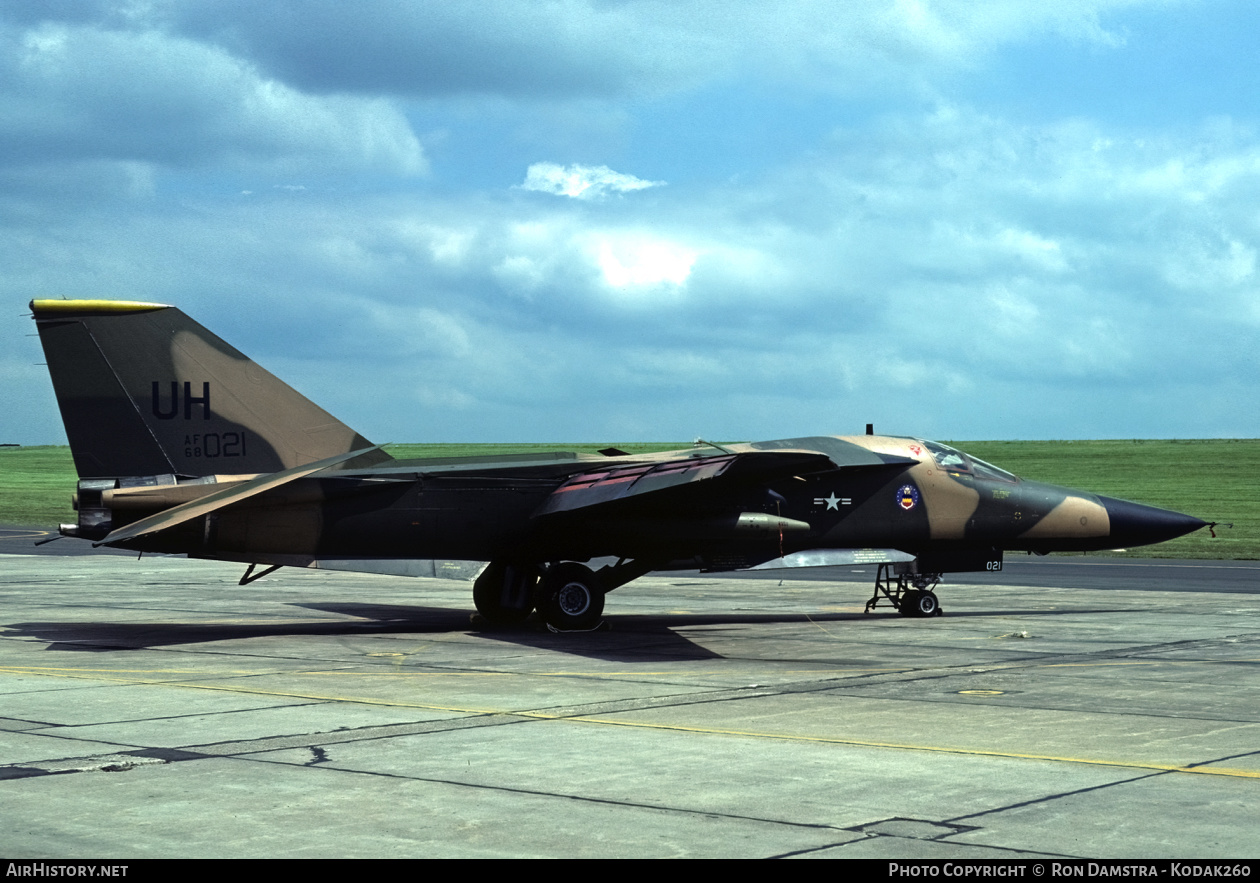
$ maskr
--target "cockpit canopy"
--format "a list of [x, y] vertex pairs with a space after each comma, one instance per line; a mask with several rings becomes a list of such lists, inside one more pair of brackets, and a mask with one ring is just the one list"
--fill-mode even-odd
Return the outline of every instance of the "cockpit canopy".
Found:
[[938, 466], [943, 470], [956, 475], [968, 475], [983, 479], [1014, 483], [1018, 481], [1017, 476], [947, 445], [932, 441], [919, 439], [920, 443], [932, 454]]

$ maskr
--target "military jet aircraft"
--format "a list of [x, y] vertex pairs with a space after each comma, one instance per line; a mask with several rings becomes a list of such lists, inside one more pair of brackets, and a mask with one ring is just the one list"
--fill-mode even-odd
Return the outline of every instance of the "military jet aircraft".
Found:
[[1202, 520], [1175, 512], [1023, 479], [944, 444], [910, 437], [824, 436], [738, 444], [699, 443], [690, 449], [639, 456], [608, 448], [598, 454], [569, 453], [396, 460], [170, 305], [104, 300], [34, 300], [31, 304], [78, 473], [76, 523], [62, 525], [59, 533], [107, 546], [248, 563], [242, 585], [283, 566], [437, 575], [458, 572], [458, 562], [485, 563], [472, 588], [476, 609], [491, 623], [519, 622], [536, 609], [554, 630], [586, 630], [600, 624], [607, 593], [651, 571], [678, 569], [721, 571], [863, 562], [881, 565], [869, 609], [884, 601], [905, 615], [924, 616], [941, 612], [934, 590], [942, 573], [1001, 569], [1004, 551], [1038, 552], [1099, 550], [1165, 541], [1205, 526]]

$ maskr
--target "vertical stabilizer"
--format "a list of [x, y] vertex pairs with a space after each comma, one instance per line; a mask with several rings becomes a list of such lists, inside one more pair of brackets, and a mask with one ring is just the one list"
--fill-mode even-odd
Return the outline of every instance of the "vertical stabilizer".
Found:
[[84, 479], [148, 475], [195, 476], [275, 472], [370, 446], [370, 442], [175, 308], [159, 304], [96, 300], [34, 300], [31, 304], [79, 477]]

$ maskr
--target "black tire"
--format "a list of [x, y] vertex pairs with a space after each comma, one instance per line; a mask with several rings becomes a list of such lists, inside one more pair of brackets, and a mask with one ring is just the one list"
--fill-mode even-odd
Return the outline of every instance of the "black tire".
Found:
[[922, 617], [928, 617], [939, 615], [940, 611], [939, 602], [934, 593], [930, 591], [921, 591], [917, 600], [915, 615]]
[[499, 625], [518, 623], [527, 618], [534, 608], [535, 585], [538, 579], [536, 571], [532, 567], [502, 562], [491, 562], [474, 583], [473, 596], [476, 609], [489, 623]]
[[920, 597], [922, 593], [918, 590], [907, 590], [901, 594], [899, 601], [898, 612], [904, 616], [920, 616], [919, 609]]
[[539, 582], [537, 607], [549, 625], [560, 631], [576, 631], [593, 629], [601, 623], [605, 594], [595, 573], [583, 565], [571, 561], [554, 565], [543, 574]]

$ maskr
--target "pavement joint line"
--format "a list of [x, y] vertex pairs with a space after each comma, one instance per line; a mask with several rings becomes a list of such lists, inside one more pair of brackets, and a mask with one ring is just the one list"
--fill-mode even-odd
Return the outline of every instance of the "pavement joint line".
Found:
[[[140, 672], [153, 670], [105, 669], [55, 669], [27, 667], [0, 667], [0, 673], [18, 673], [77, 679], [98, 680], [132, 686], [161, 686], [278, 697], [316, 702], [347, 702], [378, 706], [423, 709], [464, 714], [489, 714], [506, 713], [503, 709], [476, 707], [448, 706], [359, 697], [276, 690], [249, 689], [239, 684], [228, 685], [183, 682], [175, 680], [152, 680], [106, 676], [105, 672]], [[869, 686], [882, 675], [893, 675], [881, 683], [912, 683], [928, 680], [942, 680], [963, 675], [970, 676], [977, 673], [967, 665], [944, 669], [877, 669], [856, 678], [836, 678], [791, 682], [754, 688], [714, 688], [708, 692], [675, 694], [667, 704], [686, 705], [770, 695], [786, 695], [833, 691], [848, 691]], [[1037, 663], [1032, 660], [1018, 660], [1010, 663], [987, 666], [981, 673], [987, 675], [1014, 672], [1029, 668], [1078, 667], [1168, 664], [1162, 661], [1103, 661], [1076, 663]], [[284, 676], [326, 674], [330, 672], [317, 670], [250, 673], [233, 672], [230, 676]], [[468, 676], [540, 677], [554, 676], [559, 673], [469, 672]], [[574, 706], [572, 713], [553, 715], [558, 718], [580, 716], [588, 705]], [[421, 676], [431, 676], [432, 672], [417, 672]], [[597, 680], [607, 673], [594, 673]], [[511, 712], [530, 714], [536, 712]]]
[[171, 748], [159, 747], [120, 748], [109, 755], [94, 755], [25, 762], [0, 766], [0, 779], [95, 770], [117, 758], [146, 758], [145, 763], [160, 763], [230, 757], [294, 749], [395, 737], [526, 722], [514, 719], [512, 715], [502, 714], [450, 720], [418, 722], [313, 734], [296, 734]]
[[[333, 702], [344, 702], [405, 708], [414, 708], [453, 713], [527, 720], [560, 720], [573, 722], [755, 738], [843, 745], [881, 749], [920, 751], [1092, 765], [1196, 775], [1211, 775], [1241, 778], [1260, 778], [1260, 771], [1061, 756], [876, 741], [663, 724], [650, 722], [601, 719], [589, 715], [621, 713], [629, 708], [582, 712], [578, 710], [590, 706], [575, 706], [568, 709], [505, 712], [501, 709], [458, 707], [371, 699], [367, 697], [341, 697], [279, 691], [249, 690], [240, 687], [103, 677], [99, 672], [86, 676], [123, 683], [179, 687]], [[652, 705], [633, 709], [670, 707], [790, 693], [815, 692], [843, 687], [846, 681], [806, 682], [803, 689], [793, 689], [788, 685], [753, 692], [746, 688], [685, 695]], [[1, 671], [35, 673], [58, 677], [86, 677], [81, 670], [43, 670], [36, 672], [28, 669], [5, 667]], [[985, 673], [1025, 668], [1029, 660], [991, 667]], [[917, 677], [943, 677], [958, 673], [948, 671], [918, 672]], [[331, 734], [311, 734], [300, 738], [307, 745]], [[1046, 667], [1066, 666], [1070, 663], [1041, 664]], [[901, 670], [901, 674], [917, 674], [912, 670]], [[360, 731], [360, 738], [374, 738]], [[1115, 661], [1104, 664], [1127, 664]]]
[[[550, 710], [506, 712], [502, 709], [444, 706], [360, 697], [353, 697], [275, 690], [250, 689], [237, 684], [230, 685], [191, 683], [177, 681], [111, 677], [104, 676], [101, 670], [92, 670], [91, 675], [83, 675], [74, 670], [24, 671], [55, 677], [92, 679], [137, 686], [161, 686], [279, 697], [319, 702], [345, 702], [406, 708], [416, 708], [467, 714], [493, 714], [508, 713], [534, 715], [544, 715], [549, 719], [559, 719], [595, 713], [613, 713], [630, 708], [669, 707], [778, 695], [793, 695], [828, 691], [847, 686], [850, 679], [829, 679], [825, 681], [800, 681], [765, 687], [714, 688], [701, 692], [681, 693], [666, 697], [654, 697], [647, 706], [643, 700], [614, 700], [610, 703], [587, 703]], [[539, 675], [526, 673], [518, 676], [535, 677]], [[302, 671], [287, 674], [307, 674]], [[932, 677], [947, 677], [943, 674]], [[494, 673], [506, 675], [515, 673]]]
[[[1202, 766], [1215, 760], [1186, 765], [1010, 752], [954, 746], [939, 746], [708, 727], [683, 726], [644, 721], [614, 720], [589, 716], [592, 712], [577, 714], [559, 709], [551, 712], [535, 711], [474, 710], [454, 707], [406, 705], [401, 707], [422, 707], [432, 710], [477, 715], [472, 719], [391, 725], [353, 730], [274, 737], [284, 743], [275, 747], [262, 747], [272, 739], [224, 743], [201, 746], [185, 746], [182, 750], [215, 756], [248, 754], [294, 747], [370, 740], [398, 735], [420, 734], [528, 721], [562, 721], [588, 724], [820, 744], [829, 744], [889, 750], [917, 751], [1113, 767], [1157, 772], [1259, 779], [1260, 771]], [[593, 713], [614, 714], [725, 700], [705, 693], [693, 702], [660, 702], [635, 708], [613, 709]], [[742, 691], [729, 691], [725, 699], [744, 698], [753, 695]], [[205, 752], [208, 747], [241, 746], [230, 751]], [[395, 703], [375, 703], [400, 706]]]
[[445, 785], [458, 788], [466, 788], [565, 800], [577, 802], [636, 809], [669, 814], [717, 818], [825, 832], [851, 832], [852, 828], [838, 826], [821, 822], [808, 822], [732, 813], [713, 809], [690, 808], [663, 804], [656, 804], [594, 796], [496, 784], [484, 782], [474, 782], [428, 776], [414, 776], [391, 772], [358, 769], [341, 766], [331, 762], [318, 764], [316, 768], [326, 772], [347, 773]]
[[185, 746], [178, 750], [205, 757], [234, 757], [300, 748], [371, 741], [401, 736], [437, 733], [529, 722], [530, 720], [511, 713], [496, 713], [449, 719], [396, 724], [311, 734], [297, 734], [199, 745]]
[[[318, 767], [327, 771], [394, 778], [448, 785], [454, 787], [488, 790], [667, 813], [721, 818], [763, 824], [821, 831], [850, 832], [850, 828], [815, 822], [802, 822], [718, 811], [614, 799], [485, 783], [350, 768], [324, 761]], [[135, 751], [47, 762], [45, 766], [31, 764], [0, 767], [0, 780], [116, 769], [123, 770], [143, 765], [161, 765], [169, 763], [257, 753], [261, 751], [211, 752], [204, 750], [213, 746], [199, 748], [163, 749], [140, 749]], [[315, 747], [307, 740], [294, 744], [261, 750], [266, 751]]]
[[[802, 854], [837, 848], [876, 837], [920, 840], [925, 839], [893, 834], [863, 831], [872, 824], [840, 827], [823, 823], [811, 823], [632, 801], [618, 800], [557, 792], [431, 777], [354, 769], [320, 761], [326, 770], [421, 781], [463, 788], [483, 789], [639, 809], [658, 812], [715, 817], [773, 825], [863, 834], [859, 838], [793, 851]], [[17, 775], [7, 777], [0, 774], [0, 779], [26, 777], [22, 773], [30, 775], [48, 775], [113, 769], [124, 770], [137, 766], [258, 753], [295, 748], [314, 748], [312, 741], [299, 737], [277, 737], [252, 743], [224, 743], [219, 746], [177, 749], [142, 749], [103, 756], [62, 760], [44, 767], [15, 765], [9, 769]], [[1008, 805], [938, 822], [924, 823], [958, 827], [960, 821], [1083, 793], [1125, 784], [1168, 773], [1190, 771], [1183, 769], [1153, 770], [1148, 774]], [[955, 831], [930, 839], [937, 842], [956, 842], [948, 838], [979, 828], [973, 825], [965, 825], [968, 831]], [[238, 751], [206, 751], [213, 747], [245, 746], [252, 744], [254, 750]], [[1033, 851], [994, 847], [1002, 851], [1024, 854], [1043, 854]], [[283, 741], [293, 743], [264, 748], [257, 743]], [[522, 721], [503, 720], [496, 723], [510, 723]]]
[[[95, 673], [91, 678], [129, 685], [176, 687], [251, 695], [270, 696], [319, 702], [342, 702], [400, 708], [409, 708], [462, 714], [485, 715], [517, 714], [530, 716], [543, 715], [548, 719], [562, 719], [589, 712], [589, 704], [577, 705], [572, 713], [535, 712], [461, 706], [447, 706], [428, 703], [413, 703], [364, 697], [351, 697], [273, 690], [251, 689], [236, 685], [220, 685], [103, 677]], [[753, 694], [745, 688], [733, 691], [729, 689], [703, 693], [678, 694], [673, 697], [662, 697], [657, 707], [670, 707], [678, 705], [717, 701], [729, 698], [763, 695], [775, 695], [776, 691], [765, 689]], [[79, 677], [54, 673], [45, 673], [54, 677]], [[678, 702], [684, 697], [691, 701]], [[627, 700], [632, 703], [638, 700]]]
[[1260, 770], [1253, 770], [1200, 767], [1196, 765], [1161, 764], [1149, 762], [1098, 759], [999, 751], [990, 749], [972, 749], [954, 746], [937, 746], [792, 734], [664, 724], [655, 722], [612, 720], [584, 717], [565, 717], [564, 720], [611, 726], [618, 726], [764, 739], [841, 745], [882, 749], [918, 751], [1065, 763], [1147, 770], [1159, 772], [1260, 779]]
[[[1243, 660], [1199, 660], [1127, 659], [1140, 654], [1179, 652], [1194, 648], [1220, 646], [1221, 639], [1208, 641], [1186, 640], [1100, 651], [1096, 654], [1032, 654], [993, 663], [982, 663], [988, 672], [1037, 667], [1072, 667], [1177, 664], [1226, 664]], [[962, 670], [970, 674], [976, 663], [966, 663], [944, 668], [873, 667], [839, 668], [801, 672], [809, 674], [864, 672], [868, 677], [887, 674], [900, 675], [906, 674], [918, 677], [949, 676]], [[16, 666], [0, 666], [0, 672], [24, 673], [91, 672], [138, 672], [169, 671], [161, 669], [104, 669]], [[601, 676], [650, 674], [631, 670], [626, 672], [570, 672], [524, 673], [530, 676]], [[521, 672], [459, 672], [462, 676], [514, 676]], [[1249, 634], [1232, 635], [1229, 643], [1258, 640], [1260, 636]], [[316, 669], [292, 673], [323, 674], [330, 671]], [[439, 674], [433, 670], [416, 669], [414, 674]], [[381, 674], [413, 674], [395, 669]], [[176, 669], [172, 671], [194, 674], [194, 670]], [[679, 675], [678, 671], [655, 674]], [[245, 674], [253, 672], [231, 672]]]
[[1069, 791], [1048, 794], [1038, 797], [997, 807], [993, 807], [946, 820], [949, 823], [972, 819], [1027, 807], [1129, 784], [1168, 775], [1176, 771], [1152, 770], [1132, 777], [1080, 788]]

